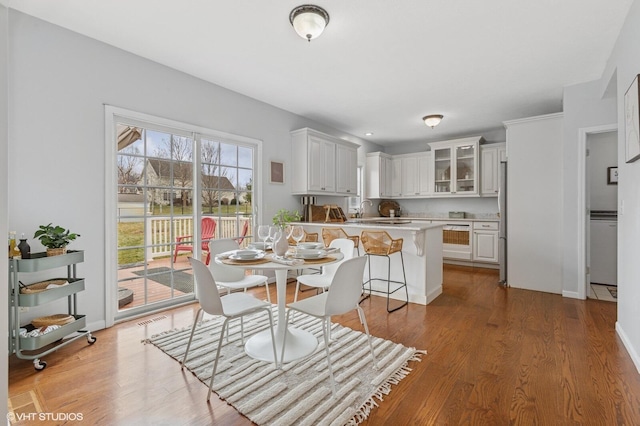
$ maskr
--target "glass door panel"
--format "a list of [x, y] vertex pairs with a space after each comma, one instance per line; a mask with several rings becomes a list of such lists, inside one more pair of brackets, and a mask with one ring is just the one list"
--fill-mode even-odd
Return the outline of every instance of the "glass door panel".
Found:
[[434, 174], [435, 192], [440, 193], [451, 193], [451, 183], [452, 173], [451, 168], [452, 164], [451, 159], [451, 148], [440, 148], [433, 150], [434, 160]]
[[475, 192], [475, 178], [476, 174], [475, 167], [475, 145], [462, 145], [456, 147], [456, 193], [465, 192]]

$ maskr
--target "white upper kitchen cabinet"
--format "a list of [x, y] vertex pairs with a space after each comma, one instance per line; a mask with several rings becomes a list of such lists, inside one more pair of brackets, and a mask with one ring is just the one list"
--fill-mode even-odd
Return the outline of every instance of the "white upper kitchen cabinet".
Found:
[[336, 193], [354, 196], [357, 194], [357, 146], [338, 144], [336, 146], [336, 159], [337, 163], [336, 178]]
[[387, 198], [391, 197], [391, 185], [393, 172], [392, 157], [388, 154], [380, 152], [374, 152], [366, 154], [365, 179], [365, 193], [364, 198], [376, 199]]
[[391, 197], [402, 197], [402, 159], [397, 156], [392, 156], [392, 169], [391, 192]]
[[292, 147], [292, 194], [329, 195], [354, 195], [357, 190], [357, 151], [358, 145], [308, 128], [291, 131]]
[[506, 143], [493, 143], [495, 144], [480, 145], [480, 165], [481, 179], [480, 177], [481, 193], [482, 196], [497, 196], [499, 188], [499, 163], [506, 160]]
[[482, 136], [429, 143], [432, 155], [431, 160], [431, 172], [434, 180], [432, 196], [479, 196], [478, 180], [479, 171], [479, 147]]
[[398, 161], [399, 169], [400, 188], [399, 193], [394, 192], [394, 197], [411, 198], [428, 196], [430, 193], [430, 167], [429, 163], [430, 153], [424, 152], [419, 153], [394, 156], [394, 161]]

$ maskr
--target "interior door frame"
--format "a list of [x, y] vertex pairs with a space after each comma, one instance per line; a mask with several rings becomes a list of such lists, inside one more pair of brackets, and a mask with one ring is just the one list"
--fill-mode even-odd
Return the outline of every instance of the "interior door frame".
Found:
[[580, 128], [577, 148], [578, 168], [578, 222], [579, 226], [578, 231], [578, 247], [579, 251], [578, 260], [578, 284], [578, 298], [583, 300], [587, 298], [589, 281], [588, 282], [589, 275], [587, 269], [589, 265], [589, 251], [588, 246], [589, 242], [587, 194], [587, 140], [590, 135], [612, 132], [618, 132], [618, 125], [616, 123], [599, 126]]

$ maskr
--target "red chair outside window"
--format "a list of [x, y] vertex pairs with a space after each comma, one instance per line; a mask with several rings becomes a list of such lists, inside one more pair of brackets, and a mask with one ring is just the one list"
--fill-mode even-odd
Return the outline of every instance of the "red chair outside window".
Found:
[[[209, 241], [213, 239], [214, 237], [216, 227], [216, 223], [214, 219], [210, 217], [203, 217], [201, 223], [201, 250], [207, 252], [205, 264], [209, 264], [210, 259], [209, 246]], [[174, 262], [176, 262], [178, 254], [181, 251], [193, 252], [193, 235], [177, 236], [176, 238], [177, 244], [174, 251]]]
[[238, 239], [237, 240], [238, 245], [241, 245], [248, 232], [249, 225], [249, 221], [247, 219], [244, 223], [242, 230]]

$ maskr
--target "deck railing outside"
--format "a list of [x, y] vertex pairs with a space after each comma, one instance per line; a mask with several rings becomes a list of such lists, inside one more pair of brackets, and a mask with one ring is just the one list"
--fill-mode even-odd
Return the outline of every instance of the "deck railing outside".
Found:
[[[154, 216], [147, 219], [147, 240], [149, 244], [147, 255], [147, 259], [152, 259], [155, 257], [172, 255], [175, 242], [175, 236], [191, 235], [193, 231], [193, 217], [187, 217], [173, 218], [170, 217]], [[252, 221], [250, 216], [238, 216], [236, 217], [212, 217], [216, 222], [216, 227], [214, 237], [216, 239], [231, 238], [237, 238], [244, 226], [245, 221], [249, 223], [249, 227], [247, 233], [247, 237], [253, 236]], [[241, 246], [244, 247], [251, 242], [251, 238], [246, 238], [242, 241]], [[172, 235], [171, 231], [172, 227], [174, 231]]]

